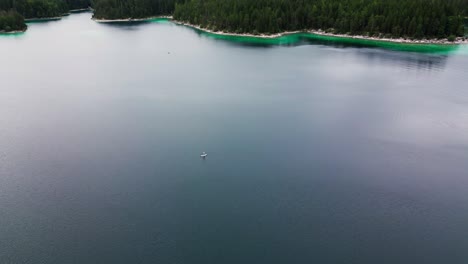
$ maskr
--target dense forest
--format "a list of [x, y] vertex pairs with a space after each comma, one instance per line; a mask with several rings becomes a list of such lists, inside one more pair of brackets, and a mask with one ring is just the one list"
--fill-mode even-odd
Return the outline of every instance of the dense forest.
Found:
[[24, 19], [18, 12], [11, 10], [8, 11], [0, 10], [0, 32], [4, 31], [8, 32], [11, 31], [24, 31], [27, 27], [24, 21]]
[[[92, 4], [94, 9], [94, 18], [103, 19], [140, 18], [162, 15], [173, 15], [174, 19], [198, 25], [208, 29], [225, 31], [237, 33], [275, 33], [287, 31], [318, 29], [341, 34], [360, 34], [374, 36], [421, 38], [441, 38], [461, 36], [465, 33], [464, 20], [468, 15], [468, 0], [93, 0]], [[18, 18], [18, 13], [25, 18], [39, 18], [60, 16], [72, 9], [86, 8], [91, 5], [91, 0], [0, 0], [0, 30], [13, 30], [13, 28], [24, 28], [24, 21]]]
[[107, 19], [130, 18], [141, 18], [160, 15], [171, 15], [174, 11], [176, 1], [180, 2], [183, 0], [94, 0], [94, 17], [100, 19]]
[[362, 34], [375, 36], [422, 38], [441, 38], [459, 36], [464, 34], [464, 18], [467, 14], [468, 0], [318, 0], [151, 0], [94, 0], [94, 6], [95, 12], [94, 17], [100, 19], [137, 18], [173, 14], [174, 19], [198, 25], [214, 30], [219, 30], [238, 33], [274, 33], [310, 29], [319, 29], [344, 34]]
[[187, 22], [211, 29], [240, 33], [272, 33], [310, 29], [320, 29], [343, 34], [387, 35], [387, 37], [440, 38], [451, 36], [461, 36], [465, 33], [463, 20], [468, 1], [464, 0], [326, 0], [230, 0], [190, 0], [176, 5], [174, 19]]
[[57, 17], [62, 15], [68, 12], [68, 7], [65, 1], [61, 0], [14, 0], [14, 9], [26, 18], [38, 18], [53, 17]]
[[26, 26], [24, 20], [30, 18], [40, 18], [57, 17], [69, 12], [72, 9], [78, 9], [90, 7], [90, 0], [0, 0], [0, 31], [8, 31], [25, 30]]
[[68, 6], [69, 10], [85, 9], [90, 7], [91, 5], [91, 1], [89, 0], [66, 0], [66, 2]]
[[90, 6], [90, 0], [0, 0], [0, 10], [14, 10], [21, 14], [24, 18], [40, 18], [61, 16], [62, 15], [69, 12], [69, 10], [74, 9], [86, 8]]

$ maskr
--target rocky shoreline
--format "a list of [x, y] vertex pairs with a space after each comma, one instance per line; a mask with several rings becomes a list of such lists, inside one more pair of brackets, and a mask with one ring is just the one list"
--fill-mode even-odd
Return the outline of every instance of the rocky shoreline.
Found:
[[326, 36], [338, 37], [343, 38], [348, 38], [368, 40], [375, 41], [382, 41], [398, 43], [415, 44], [432, 44], [447, 45], [468, 44], [468, 38], [457, 37], [454, 41], [450, 41], [447, 39], [428, 39], [416, 40], [401, 38], [385, 38], [373, 37], [358, 35], [335, 34], [331, 33], [327, 33], [323, 31], [317, 30], [306, 31], [309, 33]]
[[[205, 28], [198, 25], [191, 24], [187, 22], [175, 20], [172, 16], [153, 16], [155, 17], [139, 18], [109, 19], [92, 18], [93, 21], [100, 23], [136, 22], [143, 22], [155, 19], [167, 19], [178, 25], [181, 25], [193, 28], [206, 32], [219, 35], [262, 38], [268, 39], [269, 38], [276, 38], [291, 34], [304, 33], [308, 33], [317, 35], [341, 38], [357, 39], [373, 41], [388, 42], [406, 44], [426, 44], [449, 45], [468, 44], [468, 38], [457, 37], [454, 41], [450, 41], [447, 39], [426, 39], [418, 40], [403, 38], [388, 38], [372, 37], [361, 35], [335, 34], [320, 30], [289, 31], [273, 34], [259, 34], [239, 33], [235, 33], [220, 31], [216, 31]], [[37, 18], [25, 19], [25, 22], [48, 21], [60, 20], [63, 16], [57, 16], [59, 17]], [[70, 13], [93, 10], [90, 8], [70, 10]], [[22, 31], [6, 32], [0, 32], [3, 34], [12, 34], [27, 31], [26, 30]], [[64, 15], [69, 15], [69, 13]]]
[[89, 8], [75, 9], [69, 10], [69, 13], [77, 13], [87, 11], [92, 11], [92, 8], [88, 7]]
[[373, 41], [380, 41], [397, 43], [408, 44], [428, 44], [449, 45], [468, 44], [468, 38], [457, 37], [454, 42], [447, 39], [428, 39], [416, 40], [401, 38], [396, 39], [392, 38], [386, 38], [372, 37], [360, 35], [354, 35], [340, 34], [328, 33], [324, 31], [320, 30], [291, 31], [274, 34], [258, 34], [238, 33], [234, 33], [219, 31], [215, 31], [205, 28], [204, 28], [199, 25], [195, 25], [185, 22], [172, 19], [170, 20], [176, 24], [194, 28], [196, 29], [214, 34], [232, 36], [246, 37], [267, 38], [276, 38], [287, 35], [298, 33], [308, 33], [318, 35], [334, 37], [341, 38], [346, 38], [359, 39]]
[[14, 35], [15, 34], [24, 33], [27, 29], [27, 28], [23, 30], [7, 31], [0, 31], [0, 34], [10, 34]]
[[140, 22], [149, 21], [155, 19], [163, 19], [161, 18], [167, 19], [171, 19], [172, 22], [172, 16], [153, 16], [155, 17], [141, 18], [133, 18], [115, 19], [108, 19], [92, 18], [93, 21], [100, 23], [108, 23], [127, 22]]

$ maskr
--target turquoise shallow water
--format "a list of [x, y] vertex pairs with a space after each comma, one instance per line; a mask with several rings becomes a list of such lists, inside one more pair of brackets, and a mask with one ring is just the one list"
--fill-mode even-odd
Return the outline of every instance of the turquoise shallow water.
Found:
[[[0, 263], [360, 263], [395, 263], [464, 264], [467, 260], [468, 180], [466, 176], [468, 149], [468, 95], [466, 89], [468, 65], [466, 46], [450, 52], [405, 52], [360, 44], [310, 39], [299, 35], [297, 41], [276, 45], [222, 39], [171, 23], [99, 24], [90, 20], [91, 13], [79, 13], [57, 21], [30, 24], [27, 32], [17, 36], [0, 37], [0, 208]], [[205, 161], [198, 156], [203, 150], [210, 154]]]
[[335, 44], [358, 47], [368, 47], [381, 48], [390, 50], [425, 53], [438, 54], [447, 54], [458, 53], [459, 48], [466, 48], [466, 45], [447, 45], [425, 44], [408, 44], [394, 43], [386, 41], [380, 41], [348, 38], [329, 36], [325, 36], [308, 33], [295, 33], [275, 38], [246, 37], [242, 36], [233, 36], [204, 32], [200, 30], [197, 30], [199, 33], [213, 38], [225, 40], [233, 42], [247, 43], [261, 45], [294, 45], [310, 43]]
[[[448, 45], [426, 44], [408, 44], [396, 43], [385, 41], [359, 39], [330, 36], [326, 36], [308, 33], [294, 33], [273, 38], [266, 38], [247, 36], [236, 36], [219, 34], [207, 32], [197, 29], [193, 29], [198, 33], [205, 36], [217, 39], [240, 43], [246, 43], [252, 45], [266, 46], [271, 45], [297, 45], [314, 43], [331, 44], [337, 44], [346, 46], [363, 47], [370, 47], [381, 48], [391, 50], [413, 52], [437, 54], [453, 54], [466, 52], [467, 45]], [[154, 19], [147, 21], [153, 23], [171, 23], [169, 19], [162, 18], [160, 19]]]

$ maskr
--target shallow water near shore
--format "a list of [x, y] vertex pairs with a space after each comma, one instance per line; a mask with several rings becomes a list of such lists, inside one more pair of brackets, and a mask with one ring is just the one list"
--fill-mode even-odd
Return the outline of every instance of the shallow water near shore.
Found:
[[[449, 51], [419, 52], [308, 38], [302, 35], [288, 36], [277, 44], [218, 37], [162, 20], [157, 22], [100, 24], [91, 20], [91, 13], [77, 13], [57, 21], [29, 24], [27, 33], [14, 36], [0, 36], [0, 204], [0, 263], [178, 263], [185, 264], [228, 263], [415, 264], [465, 264], [468, 259], [468, 176], [468, 89], [468, 53], [465, 45]], [[202, 151], [209, 153], [206, 160], [199, 158]]]
[[[357, 47], [369, 47], [382, 48], [390, 50], [425, 53], [438, 54], [446, 54], [455, 53], [462, 49], [466, 49], [468, 45], [464, 44], [458, 45], [459, 44], [415, 43], [401, 43], [384, 40], [374, 39], [368, 39], [348, 37], [318, 34], [305, 32], [291, 33], [287, 33], [280, 36], [264, 37], [258, 36], [227, 34], [223, 33], [211, 32], [198, 28], [176, 22], [180, 26], [191, 28], [199, 34], [211, 38], [233, 42], [242, 43], [254, 46], [270, 46], [289, 45], [320, 44], [339, 45]], [[101, 21], [112, 25], [119, 25], [124, 26], [137, 25], [149, 23], [174, 23], [170, 18], [159, 17], [161, 18], [153, 18], [134, 21], [123, 21], [119, 20], [113, 21]]]
[[[354, 47], [368, 47], [381, 48], [391, 50], [412, 52], [438, 54], [445, 54], [456, 53], [460, 48], [464, 49], [467, 45], [430, 44], [406, 43], [400, 43], [381, 40], [361, 39], [357, 38], [322, 35], [311, 33], [292, 33], [277, 37], [266, 38], [251, 36], [243, 36], [227, 35], [208, 32], [198, 29], [193, 29], [201, 35], [213, 38], [233, 42], [244, 43], [252, 45], [264, 46], [277, 45], [302, 45], [311, 44], [338, 45]], [[159, 24], [161, 21], [157, 21]]]

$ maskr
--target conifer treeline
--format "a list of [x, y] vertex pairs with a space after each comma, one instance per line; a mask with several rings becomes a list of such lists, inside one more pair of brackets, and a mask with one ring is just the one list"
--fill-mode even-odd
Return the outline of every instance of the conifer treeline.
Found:
[[436, 38], [447, 37], [451, 35], [460, 36], [464, 34], [463, 20], [468, 1], [464, 0], [325, 0], [218, 0], [189, 0], [184, 3], [177, 4], [173, 18], [212, 29], [240, 33], [274, 33], [307, 29], [315, 29], [330, 30], [336, 33], [342, 33], [376, 35], [380, 33], [393, 37]]
[[[428, 38], [442, 38], [450, 36], [462, 36], [464, 32], [464, 19], [468, 14], [468, 0], [93, 0], [94, 18], [110, 19], [129, 18], [140, 18], [161, 15], [169, 15], [173, 14], [175, 19], [187, 22], [211, 29], [240, 33], [276, 33], [286, 31], [313, 29], [329, 30], [335, 33], [341, 33], [375, 35], [383, 35], [395, 37]], [[5, 11], [0, 13], [0, 30], [16, 27], [20, 27], [23, 22], [19, 22], [16, 12], [26, 18], [59, 16], [71, 9], [83, 8], [89, 6], [91, 0], [0, 0], [0, 10]]]
[[19, 13], [26, 18], [38, 18], [53, 17], [57, 17], [62, 15], [68, 12], [68, 6], [66, 2], [62, 0], [16, 0], [13, 1], [14, 5], [14, 9]]
[[68, 6], [69, 10], [83, 9], [87, 8], [91, 6], [91, 0], [66, 0], [66, 2]]
[[430, 38], [441, 38], [451, 36], [462, 36], [464, 32], [463, 18], [467, 15], [468, 0], [94, 0], [95, 17], [108, 19], [125, 18], [137, 18], [161, 15], [173, 14], [175, 19], [187, 22], [211, 29], [240, 33], [274, 33], [307, 29], [315, 29], [330, 30], [336, 33], [341, 33], [375, 35], [383, 35], [395, 37]]
[[161, 15], [171, 15], [174, 11], [176, 1], [183, 1], [181, 0], [95, 0], [93, 8], [94, 8], [94, 17], [100, 19], [108, 19], [131, 18], [141, 18], [154, 16]]
[[4, 31], [8, 32], [13, 31], [22, 31], [26, 29], [26, 25], [24, 21], [24, 19], [19, 13], [12, 10], [4, 11], [6, 10], [0, 10], [0, 32]]
[[13, 31], [26, 29], [26, 25], [24, 21], [25, 18], [37, 18], [58, 17], [68, 12], [72, 9], [78, 9], [90, 7], [90, 0], [0, 0], [0, 31]]

